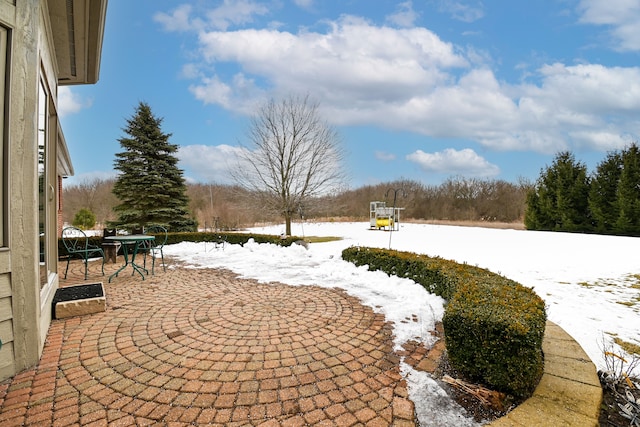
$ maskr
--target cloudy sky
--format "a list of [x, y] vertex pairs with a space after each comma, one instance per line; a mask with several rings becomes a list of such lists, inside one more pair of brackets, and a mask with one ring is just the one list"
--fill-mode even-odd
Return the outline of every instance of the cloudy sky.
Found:
[[171, 142], [179, 145], [180, 165], [189, 181], [229, 183], [227, 166], [240, 145], [246, 143], [248, 118], [264, 100], [302, 94], [318, 102], [324, 119], [337, 129], [344, 147], [351, 188], [405, 177], [434, 185], [452, 176], [484, 179], [535, 180], [559, 151], [569, 150], [592, 171], [608, 152], [640, 140], [640, 3], [636, 0], [545, 0], [528, 1], [466, 0], [191, 0], [110, 0], [108, 7], [100, 80], [94, 86], [61, 88], [59, 111], [76, 174], [68, 183], [114, 175], [113, 164], [125, 123], [141, 100], [150, 104], [154, 114], [163, 118], [163, 131], [172, 134]]

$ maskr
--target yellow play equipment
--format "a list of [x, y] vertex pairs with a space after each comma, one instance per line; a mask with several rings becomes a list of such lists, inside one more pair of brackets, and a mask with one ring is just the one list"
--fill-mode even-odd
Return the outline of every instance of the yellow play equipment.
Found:
[[405, 208], [386, 207], [386, 202], [376, 201], [370, 203], [370, 229], [397, 230], [399, 229], [400, 215], [400, 211]]
[[377, 218], [375, 224], [378, 229], [385, 227], [388, 227], [393, 225], [393, 218]]

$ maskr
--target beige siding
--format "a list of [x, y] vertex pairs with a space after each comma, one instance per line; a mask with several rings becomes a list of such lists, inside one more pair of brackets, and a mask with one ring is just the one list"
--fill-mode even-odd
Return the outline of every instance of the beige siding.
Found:
[[14, 359], [10, 355], [14, 354], [13, 342], [10, 342], [3, 346], [2, 351], [0, 351], [0, 378], [9, 378], [13, 376], [18, 372], [15, 367]]
[[4, 195], [3, 211], [8, 218], [8, 232], [5, 241], [8, 245], [0, 254], [0, 339], [4, 340], [0, 353], [0, 378], [5, 378], [36, 364], [40, 354], [38, 262], [39, 258], [37, 216], [37, 173], [36, 169], [37, 149], [35, 124], [37, 117], [37, 86], [39, 70], [39, 43], [42, 24], [41, 6], [47, 3], [34, 0], [24, 0], [14, 6], [12, 1], [0, 0], [0, 23], [11, 31], [10, 61], [7, 65], [11, 77], [5, 95], [9, 99], [7, 103], [10, 121], [4, 124], [9, 138], [2, 143], [8, 144], [7, 157], [2, 165], [8, 168], [8, 194]]
[[[0, 350], [0, 379], [4, 379], [14, 375], [17, 371], [15, 363], [13, 318], [11, 278], [11, 253], [8, 247], [9, 243], [10, 234], [9, 230], [3, 230], [8, 232], [3, 237], [2, 242], [5, 247], [0, 250], [0, 339], [2, 343]], [[15, 2], [7, 0], [0, 0], [0, 23], [3, 27], [11, 29], [15, 24]], [[2, 217], [5, 222], [9, 213], [9, 206], [4, 205], [9, 196], [0, 194], [2, 197]], [[2, 165], [0, 165], [0, 170], [8, 166], [7, 158], [2, 157]], [[8, 144], [7, 140], [0, 140], [0, 149], [4, 144]], [[10, 90], [3, 91], [4, 96], [8, 97]], [[7, 68], [6, 72], [10, 72], [10, 64], [4, 64]], [[10, 128], [9, 123], [3, 123], [3, 126]]]
[[14, 337], [13, 348], [17, 372], [34, 366], [39, 358], [39, 273], [38, 269], [39, 257], [38, 207], [37, 152], [37, 111], [38, 79], [40, 66], [38, 42], [40, 31], [40, 7], [47, 3], [34, 0], [23, 0], [17, 3], [12, 41], [11, 71], [12, 75], [9, 91], [9, 109], [11, 120], [9, 124], [9, 203], [11, 267], [11, 281]]
[[[5, 378], [13, 375], [16, 373], [13, 354], [13, 343], [14, 337], [13, 333], [11, 287], [9, 273], [0, 274], [0, 339], [2, 343], [2, 347], [0, 350], [0, 378]], [[0, 254], [0, 260], [6, 261], [8, 258], [8, 251], [5, 251]], [[5, 263], [0, 261], [0, 266]]]

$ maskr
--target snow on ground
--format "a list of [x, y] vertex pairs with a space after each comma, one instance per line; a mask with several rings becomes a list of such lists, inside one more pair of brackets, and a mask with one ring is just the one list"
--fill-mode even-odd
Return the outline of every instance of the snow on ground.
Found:
[[[263, 244], [228, 245], [218, 249], [212, 244], [185, 242], [165, 247], [165, 254], [176, 257], [194, 266], [226, 268], [244, 277], [256, 279], [262, 282], [278, 282], [294, 285], [313, 285], [342, 288], [393, 322], [396, 348], [411, 339], [431, 345], [434, 323], [443, 317], [443, 300], [427, 292], [413, 281], [389, 276], [381, 272], [370, 272], [366, 269], [341, 260], [341, 253], [344, 248], [355, 245], [388, 248], [426, 254], [486, 268], [534, 289], [546, 302], [549, 319], [562, 327], [578, 341], [598, 368], [604, 368], [603, 347], [612, 345], [612, 335], [639, 345], [640, 307], [640, 238], [623, 237], [419, 224], [402, 224], [399, 230], [391, 232], [370, 230], [367, 222], [352, 223], [293, 223], [292, 234], [299, 236], [342, 236], [340, 241], [310, 244], [308, 250], [298, 244], [288, 247]], [[401, 367], [409, 382], [409, 390], [422, 425], [475, 425], [472, 421], [462, 418], [462, 409], [451, 402], [442, 405], [442, 390], [429, 376], [415, 371], [403, 363]], [[284, 232], [283, 225], [251, 229], [255, 233], [280, 235]], [[425, 389], [432, 398], [424, 400]], [[418, 322], [406, 321], [417, 316]]]

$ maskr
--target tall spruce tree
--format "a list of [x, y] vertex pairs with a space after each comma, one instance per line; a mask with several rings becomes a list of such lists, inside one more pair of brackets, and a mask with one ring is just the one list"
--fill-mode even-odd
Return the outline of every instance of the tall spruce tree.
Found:
[[183, 173], [177, 166], [178, 159], [174, 156], [179, 146], [169, 143], [171, 135], [163, 133], [161, 129], [162, 118], [155, 118], [148, 103], [140, 102], [134, 115], [127, 120], [127, 126], [122, 130], [129, 136], [118, 139], [124, 151], [115, 155], [114, 168], [120, 172], [114, 185], [113, 192], [121, 202], [114, 209], [118, 215], [115, 225], [124, 228], [142, 227], [153, 224], [166, 226], [169, 231], [192, 231], [196, 229], [196, 223], [188, 214], [188, 201]]
[[619, 216], [619, 210], [617, 200], [618, 185], [622, 171], [622, 154], [616, 151], [608, 154], [604, 161], [598, 164], [596, 171], [591, 181], [589, 197], [589, 208], [593, 219], [596, 233], [612, 233]]
[[616, 206], [618, 211], [618, 217], [614, 227], [615, 234], [635, 235], [640, 235], [640, 148], [635, 144], [633, 144], [626, 149], [622, 151], [622, 168], [618, 185], [617, 190]]
[[591, 227], [588, 207], [589, 185], [589, 179], [586, 166], [582, 163], [576, 161], [572, 153], [566, 151], [557, 154], [551, 166], [541, 172], [540, 176], [535, 186], [529, 193], [527, 199], [527, 211], [525, 215], [525, 225], [528, 229], [558, 231], [588, 231]]

